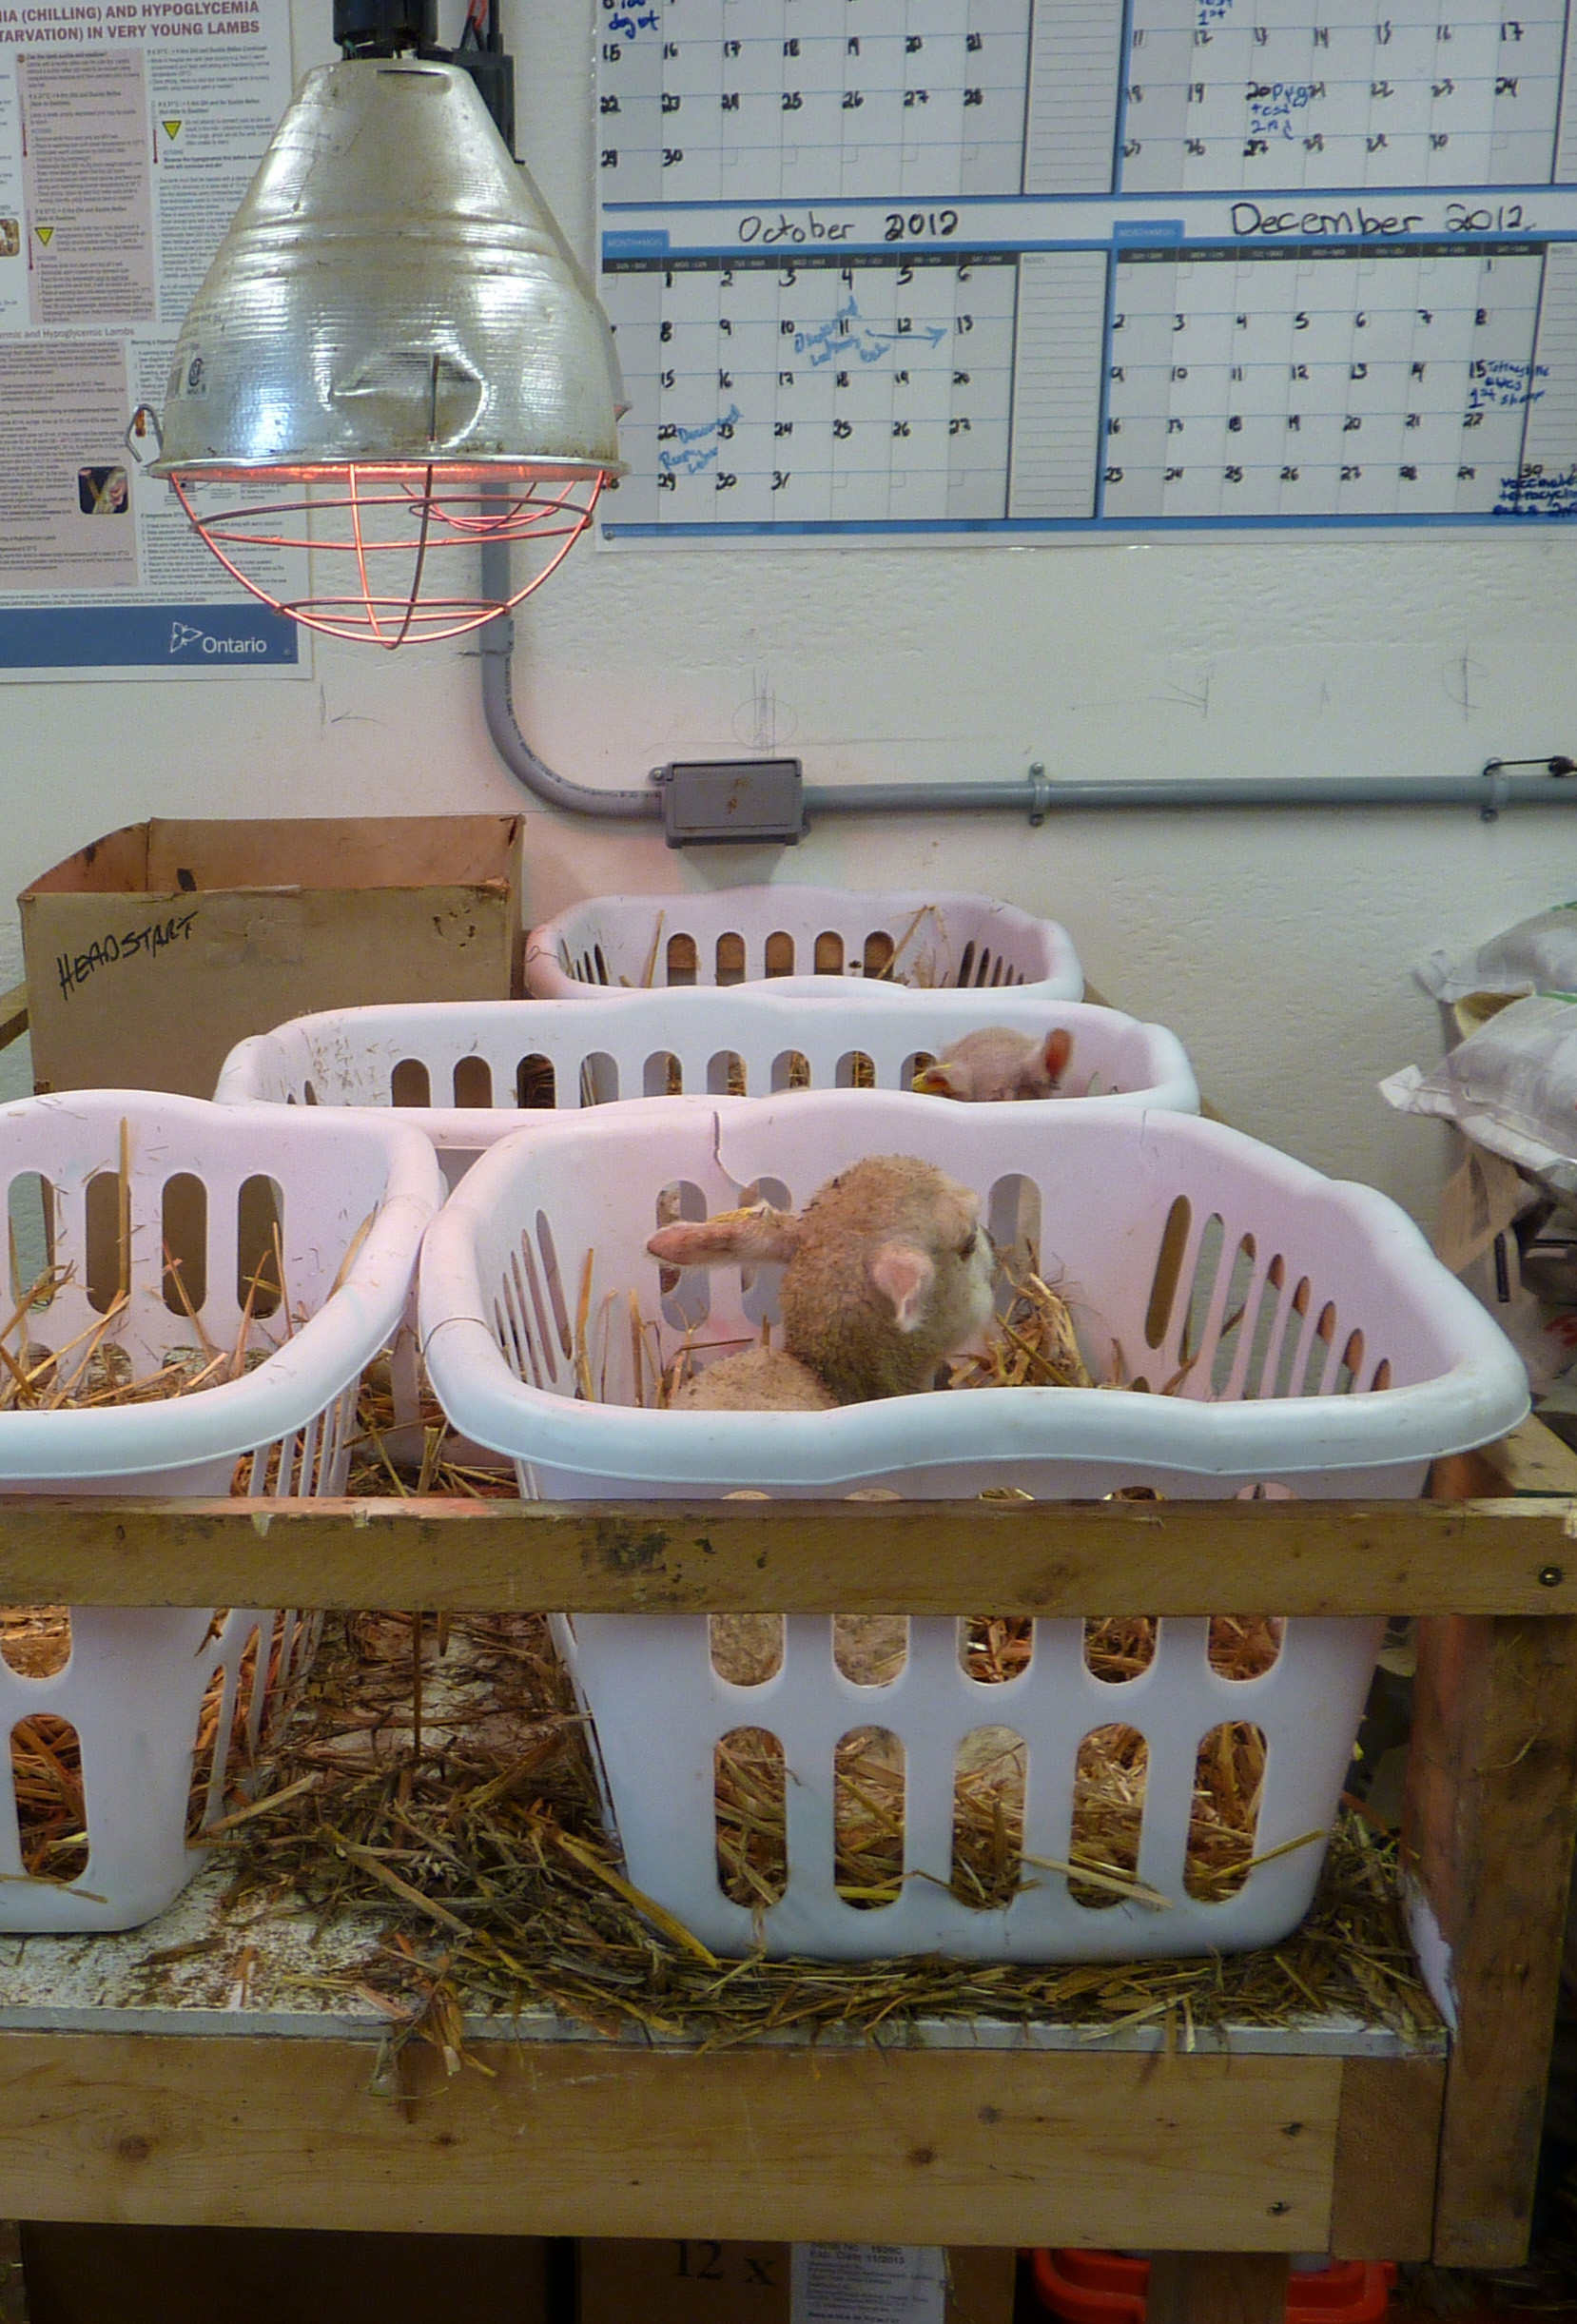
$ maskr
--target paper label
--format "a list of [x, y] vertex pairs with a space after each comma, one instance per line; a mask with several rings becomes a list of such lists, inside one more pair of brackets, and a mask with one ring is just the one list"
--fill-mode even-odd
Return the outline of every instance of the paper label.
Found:
[[1470, 1265], [1513, 1221], [1527, 1201], [1529, 1188], [1512, 1164], [1489, 1150], [1472, 1145], [1443, 1189], [1434, 1243], [1435, 1254], [1450, 1272], [1459, 1273]]
[[796, 2243], [791, 2250], [791, 2324], [944, 2324], [945, 2301], [945, 2255], [943, 2247], [908, 2247], [855, 2244]]

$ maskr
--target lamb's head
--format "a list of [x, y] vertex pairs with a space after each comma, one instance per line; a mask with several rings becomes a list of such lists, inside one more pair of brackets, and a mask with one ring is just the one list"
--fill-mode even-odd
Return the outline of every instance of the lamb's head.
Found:
[[973, 1192], [930, 1164], [906, 1155], [866, 1158], [825, 1184], [798, 1215], [766, 1206], [665, 1227], [648, 1240], [648, 1251], [668, 1264], [783, 1263], [782, 1304], [785, 1350], [820, 1377], [840, 1404], [920, 1391], [931, 1386], [940, 1361], [976, 1338], [992, 1313], [993, 1256]]
[[916, 1091], [972, 1102], [1000, 1102], [1046, 1098], [1056, 1094], [1072, 1054], [1072, 1035], [1063, 1027], [1043, 1035], [1031, 1035], [996, 1025], [971, 1032], [946, 1047], [940, 1061], [918, 1071], [912, 1084]]

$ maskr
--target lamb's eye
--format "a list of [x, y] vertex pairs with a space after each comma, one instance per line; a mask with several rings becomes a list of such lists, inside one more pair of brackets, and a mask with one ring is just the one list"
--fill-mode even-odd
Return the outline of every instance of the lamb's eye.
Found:
[[979, 1243], [979, 1228], [972, 1230], [959, 1247], [959, 1257], [965, 1261], [974, 1255]]

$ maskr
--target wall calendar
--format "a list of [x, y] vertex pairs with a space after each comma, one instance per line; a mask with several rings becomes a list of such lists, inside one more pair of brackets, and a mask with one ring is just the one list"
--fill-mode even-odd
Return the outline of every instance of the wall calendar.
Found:
[[601, 537], [613, 543], [755, 535], [817, 539], [1151, 534], [1218, 529], [1509, 525], [1577, 517], [1577, 54], [1564, 0], [598, 0], [599, 262], [631, 404], [620, 436], [630, 473], [600, 504]]

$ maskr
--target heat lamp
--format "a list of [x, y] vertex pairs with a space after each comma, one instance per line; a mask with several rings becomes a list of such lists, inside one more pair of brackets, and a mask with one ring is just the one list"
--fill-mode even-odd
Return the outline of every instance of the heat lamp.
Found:
[[[335, 31], [344, 61], [311, 71], [286, 112], [185, 321], [171, 366], [157, 463], [204, 543], [246, 591], [316, 631], [390, 648], [455, 636], [508, 611], [547, 579], [589, 525], [603, 483], [617, 474], [618, 370], [607, 320], [544, 201], [510, 150], [480, 92], [479, 50], [436, 49], [436, 0], [336, 0]], [[477, 595], [479, 548], [517, 543], [508, 596]], [[281, 551], [312, 551], [310, 594], [289, 596]]]

